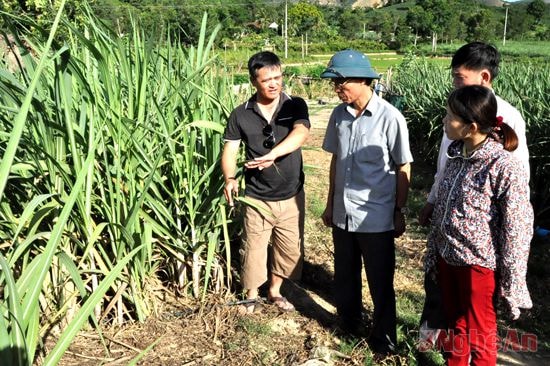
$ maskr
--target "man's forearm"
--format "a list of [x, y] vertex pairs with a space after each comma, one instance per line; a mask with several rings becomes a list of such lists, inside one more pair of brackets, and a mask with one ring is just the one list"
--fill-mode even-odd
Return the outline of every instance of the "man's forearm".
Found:
[[224, 179], [227, 183], [227, 179], [235, 177], [237, 169], [236, 161], [238, 153], [239, 146], [238, 142], [235, 146], [232, 145], [236, 143], [227, 142], [224, 147], [222, 154], [221, 163], [221, 167]]
[[278, 145], [271, 151], [279, 157], [286, 155], [296, 150], [302, 146], [306, 140], [309, 134], [309, 129], [304, 125], [300, 124], [295, 126], [288, 136]]

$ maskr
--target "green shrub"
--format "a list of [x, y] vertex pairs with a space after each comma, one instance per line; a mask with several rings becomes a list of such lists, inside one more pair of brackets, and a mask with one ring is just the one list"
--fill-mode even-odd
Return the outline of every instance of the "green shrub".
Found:
[[250, 81], [249, 76], [248, 74], [234, 74], [233, 77], [233, 84], [236, 85], [245, 84], [249, 82]]

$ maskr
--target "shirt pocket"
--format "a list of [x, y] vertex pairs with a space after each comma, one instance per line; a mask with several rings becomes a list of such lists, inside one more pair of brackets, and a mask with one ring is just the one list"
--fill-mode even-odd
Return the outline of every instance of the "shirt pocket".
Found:
[[276, 125], [283, 126], [287, 129], [289, 129], [293, 127], [295, 120], [292, 116], [278, 116], [276, 120]]
[[380, 164], [386, 159], [384, 159], [387, 149], [385, 139], [378, 135], [372, 134], [364, 134], [360, 136], [356, 149], [355, 147], [357, 159], [359, 162], [374, 163]]

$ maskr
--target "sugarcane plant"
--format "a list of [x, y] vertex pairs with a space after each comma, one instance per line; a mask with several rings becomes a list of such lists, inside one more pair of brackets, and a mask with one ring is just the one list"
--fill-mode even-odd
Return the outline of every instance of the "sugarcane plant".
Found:
[[[30, 364], [38, 357], [43, 357], [43, 364], [56, 364], [81, 326], [144, 319], [156, 311], [159, 297], [168, 284], [198, 298], [211, 289], [227, 289], [231, 279], [228, 222], [224, 208], [219, 160], [224, 123], [234, 104], [228, 80], [211, 50], [219, 27], [207, 35], [207, 16], [203, 18], [200, 39], [196, 46], [184, 46], [168, 35], [145, 36], [136, 20], [130, 35], [121, 36], [101, 23], [88, 8], [84, 13], [86, 28], [77, 27], [64, 16], [65, 1], [61, 1], [55, 21], [47, 31], [33, 21], [2, 14], [4, 23], [9, 25], [1, 36], [13, 38], [21, 56], [15, 65], [0, 64], [0, 231], [3, 241], [0, 245], [0, 353], [19, 365]], [[40, 341], [49, 333], [58, 334], [56, 347], [46, 350]]]

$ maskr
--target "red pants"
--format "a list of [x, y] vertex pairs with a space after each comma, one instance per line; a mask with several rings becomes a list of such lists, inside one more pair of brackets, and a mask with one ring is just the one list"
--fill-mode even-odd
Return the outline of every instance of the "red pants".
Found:
[[449, 332], [443, 345], [447, 358], [447, 365], [453, 366], [458, 365], [470, 365], [470, 355], [472, 365], [496, 365], [497, 353], [497, 336], [496, 315], [494, 303], [495, 285], [495, 271], [479, 266], [453, 266], [446, 263], [443, 259], [439, 257], [438, 266], [438, 279], [442, 292], [444, 310], [449, 324]]

